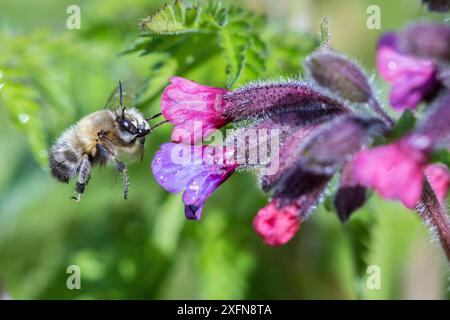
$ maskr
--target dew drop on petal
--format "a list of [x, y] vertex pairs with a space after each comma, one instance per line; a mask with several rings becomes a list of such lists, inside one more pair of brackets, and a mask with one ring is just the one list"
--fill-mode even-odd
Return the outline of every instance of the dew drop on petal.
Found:
[[394, 70], [396, 69], [398, 65], [397, 66], [397, 62], [396, 62], [392, 60], [390, 62], [389, 60], [388, 67], [390, 70]]

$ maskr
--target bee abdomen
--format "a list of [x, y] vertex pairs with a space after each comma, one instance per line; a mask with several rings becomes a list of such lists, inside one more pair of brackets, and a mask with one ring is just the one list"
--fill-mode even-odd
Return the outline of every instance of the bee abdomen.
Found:
[[49, 157], [49, 165], [51, 174], [60, 182], [67, 183], [77, 174], [77, 170], [80, 162], [81, 157], [75, 150], [71, 150], [69, 145], [65, 144], [66, 143], [57, 142], [51, 149]]

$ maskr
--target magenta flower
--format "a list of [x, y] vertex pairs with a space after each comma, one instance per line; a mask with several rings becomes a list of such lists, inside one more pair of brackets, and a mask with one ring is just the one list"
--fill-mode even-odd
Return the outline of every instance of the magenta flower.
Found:
[[417, 147], [410, 142], [418, 138], [412, 137], [406, 137], [392, 144], [381, 146], [371, 149], [362, 151], [357, 154], [353, 162], [353, 170], [358, 182], [362, 185], [374, 188], [384, 199], [399, 199], [407, 208], [414, 209], [421, 196], [424, 178], [423, 171], [426, 165], [427, 157], [427, 149]]
[[424, 172], [430, 183], [438, 199], [441, 203], [445, 203], [445, 201], [450, 185], [450, 173], [448, 169], [445, 165], [440, 163], [432, 164], [425, 167]]
[[164, 143], [156, 154], [152, 162], [152, 171], [157, 182], [168, 191], [176, 193], [183, 191], [183, 201], [185, 204], [185, 214], [187, 218], [197, 220], [201, 218], [203, 206], [209, 196], [224, 182], [229, 178], [236, 168], [236, 164], [232, 163], [227, 163], [224, 159], [225, 155], [217, 148], [202, 146], [189, 146], [184, 144]]
[[428, 95], [435, 89], [437, 70], [433, 61], [428, 59], [418, 58], [400, 53], [396, 49], [392, 42], [388, 39], [396, 36], [388, 33], [382, 40], [377, 50], [376, 60], [377, 68], [383, 78], [390, 83], [392, 87], [390, 95], [390, 101], [393, 107], [398, 110], [402, 110], [408, 108], [413, 109]]
[[253, 226], [257, 234], [261, 236], [268, 245], [275, 246], [283, 245], [292, 239], [300, 227], [300, 220], [298, 216], [298, 209], [295, 204], [279, 207], [278, 206], [275, 200], [274, 200], [263, 208], [259, 210], [253, 221]]
[[171, 77], [171, 84], [167, 86], [162, 95], [161, 107], [162, 113], [166, 119], [176, 126], [172, 134], [172, 141], [191, 143], [192, 141], [196, 142], [209, 134], [215, 129], [219, 128], [225, 125], [229, 122], [223, 115], [221, 111], [224, 102], [222, 96], [229, 91], [225, 89], [210, 87], [198, 84], [192, 81], [179, 77]]

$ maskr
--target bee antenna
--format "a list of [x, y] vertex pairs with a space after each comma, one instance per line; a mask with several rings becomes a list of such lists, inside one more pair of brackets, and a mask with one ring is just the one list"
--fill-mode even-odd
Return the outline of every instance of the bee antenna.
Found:
[[155, 126], [150, 127], [150, 131], [152, 131], [161, 125], [165, 123], [166, 123], [170, 122], [167, 120], [163, 120], [165, 121], [162, 121], [154, 125]]
[[162, 115], [162, 113], [157, 113], [159, 114], [156, 114], [148, 118], [145, 118], [145, 119], [147, 122], [158, 117]]
[[123, 107], [123, 86], [121, 81], [119, 79], [119, 84], [120, 100], [120, 107]]

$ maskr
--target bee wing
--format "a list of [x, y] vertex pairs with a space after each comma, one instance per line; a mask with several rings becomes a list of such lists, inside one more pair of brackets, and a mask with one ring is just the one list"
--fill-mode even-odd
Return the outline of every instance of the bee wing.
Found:
[[133, 92], [125, 89], [127, 86], [122, 83], [122, 90], [121, 88], [120, 81], [119, 83], [111, 93], [108, 99], [105, 104], [104, 108], [106, 109], [115, 110], [120, 110], [120, 111], [125, 107], [130, 107], [134, 106], [135, 95], [130, 92]]

